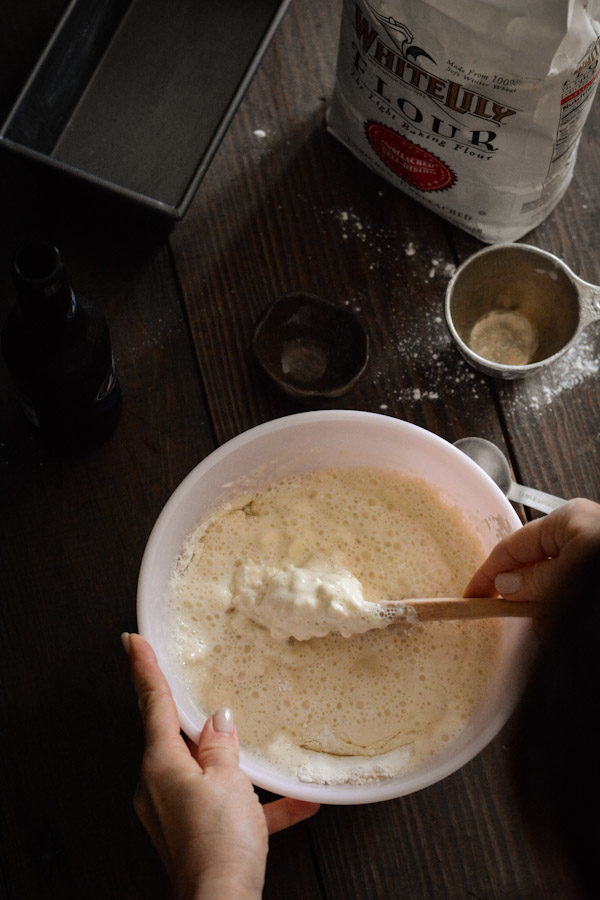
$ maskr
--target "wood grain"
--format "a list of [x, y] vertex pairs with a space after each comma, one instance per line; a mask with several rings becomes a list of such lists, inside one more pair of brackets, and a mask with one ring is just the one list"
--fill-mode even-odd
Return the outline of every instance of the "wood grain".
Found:
[[[369, 410], [412, 421], [452, 441], [473, 433], [501, 444], [510, 457], [517, 480], [561, 496], [585, 495], [600, 500], [598, 370], [600, 327], [596, 322], [564, 362], [523, 382], [501, 383], [472, 372], [453, 346], [443, 319], [443, 297], [451, 268], [481, 246], [369, 172], [326, 131], [325, 114], [334, 79], [341, 1], [320, 5], [294, 0], [186, 217], [173, 227], [99, 191], [4, 155], [0, 159], [4, 198], [0, 313], [13, 301], [6, 265], [14, 242], [35, 233], [59, 244], [77, 288], [105, 304], [125, 399], [122, 422], [109, 442], [86, 456], [59, 455], [39, 441], [24, 422], [6, 372], [0, 364], [0, 670], [0, 884], [6, 898], [165, 898], [170, 890], [162, 865], [134, 815], [131, 802], [138, 776], [144, 739], [118, 633], [136, 628], [135, 591], [140, 559], [153, 522], [176, 484], [212, 449], [250, 426], [287, 413], [334, 406]], [[323, 808], [316, 818], [271, 839], [265, 898], [410, 898], [414, 900], [576, 898], [561, 859], [538, 856], [525, 832], [505, 764], [512, 749], [510, 724], [474, 760], [441, 782], [415, 794], [376, 805]], [[371, 334], [369, 369], [352, 391], [335, 401], [299, 402], [279, 393], [259, 376], [249, 350], [254, 325], [267, 303], [288, 290], [308, 290], [354, 310]], [[525, 240], [561, 255], [580, 277], [600, 284], [596, 236], [600, 213], [597, 165], [600, 137], [600, 109], [597, 101], [584, 134], [573, 184], [555, 211]], [[30, 4], [7, 0], [1, 104], [6, 111], [64, 6], [64, 0]]]
[[545, 604], [541, 601], [512, 601], [494, 597], [452, 597], [389, 599], [381, 601], [381, 606], [393, 616], [397, 616], [398, 621], [417, 622], [490, 618], [509, 618], [516, 617], [527, 618], [538, 617], [544, 613]]

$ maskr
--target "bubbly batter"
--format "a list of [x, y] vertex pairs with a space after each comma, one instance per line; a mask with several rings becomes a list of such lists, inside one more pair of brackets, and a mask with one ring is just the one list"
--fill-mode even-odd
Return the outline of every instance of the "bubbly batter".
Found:
[[341, 573], [359, 581], [366, 602], [390, 596], [459, 595], [485, 555], [478, 539], [456, 510], [447, 507], [425, 482], [370, 468], [315, 472], [277, 482], [218, 510], [194, 530], [183, 547], [174, 570], [168, 623], [172, 650], [191, 693], [205, 714], [225, 705], [232, 707], [243, 746], [276, 767], [305, 781], [336, 783], [366, 781], [397, 774], [436, 754], [462, 731], [495, 666], [501, 625], [494, 620], [398, 624], [345, 637], [338, 633], [298, 641], [254, 622], [247, 614], [256, 575], [258, 591], [264, 588], [264, 569], [287, 573], [284, 588], [293, 594], [296, 572]]

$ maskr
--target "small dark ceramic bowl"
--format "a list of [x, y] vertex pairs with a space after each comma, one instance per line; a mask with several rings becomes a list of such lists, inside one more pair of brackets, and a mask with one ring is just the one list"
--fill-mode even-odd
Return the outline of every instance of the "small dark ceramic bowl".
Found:
[[349, 390], [366, 369], [369, 353], [369, 338], [361, 324], [353, 313], [311, 294], [295, 292], [282, 295], [267, 308], [256, 326], [252, 344], [253, 353], [260, 367], [275, 384], [289, 394], [298, 397], [337, 397]]

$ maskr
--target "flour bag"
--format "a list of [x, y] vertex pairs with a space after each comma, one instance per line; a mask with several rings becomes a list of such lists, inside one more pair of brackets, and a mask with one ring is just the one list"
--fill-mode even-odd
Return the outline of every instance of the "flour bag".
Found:
[[369, 0], [344, 0], [335, 87], [328, 114], [328, 129], [359, 158], [388, 181], [456, 225], [488, 243], [517, 240], [542, 221], [562, 197], [571, 180], [581, 133], [597, 87], [600, 58], [600, 0]]

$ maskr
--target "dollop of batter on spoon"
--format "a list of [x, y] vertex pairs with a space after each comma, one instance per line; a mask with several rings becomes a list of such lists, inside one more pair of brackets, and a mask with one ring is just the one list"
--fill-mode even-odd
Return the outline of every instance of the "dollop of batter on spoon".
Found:
[[365, 600], [361, 583], [349, 570], [315, 563], [301, 568], [290, 564], [280, 568], [248, 561], [239, 563], [234, 574], [232, 607], [241, 611], [252, 621], [268, 629], [273, 638], [284, 641], [292, 637], [300, 641], [326, 636], [333, 632], [349, 637], [374, 629], [386, 627], [392, 619], [397, 621], [398, 616], [386, 615], [386, 611], [381, 605]]

